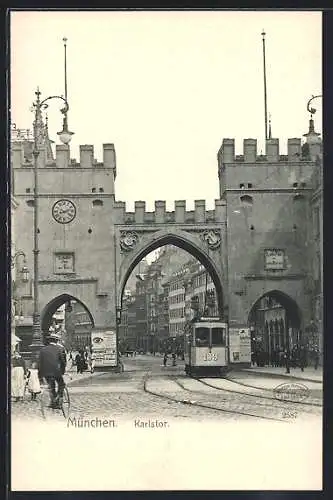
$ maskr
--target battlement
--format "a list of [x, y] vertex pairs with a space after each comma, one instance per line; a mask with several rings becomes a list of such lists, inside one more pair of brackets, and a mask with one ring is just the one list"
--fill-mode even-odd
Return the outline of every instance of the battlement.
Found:
[[176, 200], [174, 203], [174, 211], [166, 211], [166, 202], [158, 199], [155, 203], [155, 211], [151, 212], [146, 211], [146, 201], [135, 201], [135, 212], [126, 212], [126, 203], [121, 201], [115, 202], [114, 208], [116, 216], [116, 224], [124, 225], [129, 224], [164, 224], [168, 223], [191, 224], [198, 224], [221, 223], [226, 221], [226, 202], [223, 200], [215, 200], [215, 210], [206, 211], [206, 204], [205, 200], [195, 200], [194, 204], [195, 206], [194, 210], [186, 211], [186, 200]]
[[[40, 147], [39, 162], [39, 167], [70, 168], [106, 168], [114, 170], [114, 176], [116, 176], [116, 155], [113, 143], [103, 144], [103, 161], [98, 163], [94, 156], [94, 145], [80, 145], [80, 161], [78, 162], [70, 157], [70, 146], [61, 144], [56, 145], [56, 152], [55, 159], [50, 156], [50, 152], [47, 151], [47, 147]], [[23, 141], [19, 142], [13, 142], [11, 147], [12, 153], [12, 161], [14, 167], [28, 167], [33, 165], [33, 143], [30, 141]]]
[[265, 155], [258, 155], [257, 148], [257, 139], [248, 138], [243, 140], [243, 155], [235, 155], [235, 139], [225, 138], [218, 152], [218, 159], [219, 165], [230, 163], [268, 163], [291, 162], [312, 161], [313, 153], [318, 154], [317, 149], [320, 148], [320, 144], [315, 144], [316, 152], [312, 151], [305, 153], [302, 150], [301, 138], [289, 138], [287, 144], [287, 155], [280, 155], [279, 150], [279, 139], [271, 138], [266, 140], [266, 148]]

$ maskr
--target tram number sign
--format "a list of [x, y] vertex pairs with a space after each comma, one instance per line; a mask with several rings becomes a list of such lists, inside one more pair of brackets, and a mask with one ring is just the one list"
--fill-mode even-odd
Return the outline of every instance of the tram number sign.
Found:
[[216, 353], [209, 352], [204, 354], [204, 361], [217, 361], [218, 359], [218, 357]]

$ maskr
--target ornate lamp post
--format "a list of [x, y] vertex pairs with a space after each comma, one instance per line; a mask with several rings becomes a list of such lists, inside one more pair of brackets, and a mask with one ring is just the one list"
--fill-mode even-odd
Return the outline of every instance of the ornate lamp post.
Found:
[[[24, 318], [21, 305], [21, 301], [19, 299], [16, 295], [16, 290], [15, 281], [14, 279], [11, 294], [11, 315], [12, 313], [11, 326], [12, 338], [14, 338], [16, 329], [16, 325], [18, 320], [23, 321]], [[29, 280], [29, 271], [26, 265], [26, 256], [23, 251], [19, 250], [11, 257], [11, 267], [13, 270], [16, 265], [17, 259], [20, 255], [23, 257], [23, 263], [22, 268], [18, 269], [21, 276], [21, 281], [26, 282]]]
[[313, 100], [318, 98], [322, 98], [322, 95], [315, 95], [317, 96], [312, 96], [309, 100], [307, 104], [307, 110], [311, 115], [311, 119], [314, 113], [315, 114], [316, 113], [316, 109], [315, 108], [311, 108], [310, 105]]
[[69, 144], [73, 133], [68, 130], [67, 114], [69, 109], [67, 100], [61, 96], [50, 96], [41, 101], [40, 99], [41, 93], [37, 87], [36, 96], [36, 100], [33, 104], [35, 119], [33, 125], [33, 130], [34, 146], [33, 150], [34, 164], [34, 222], [33, 226], [34, 242], [33, 254], [34, 256], [34, 276], [33, 315], [33, 330], [32, 343], [30, 347], [32, 351], [38, 352], [43, 345], [40, 324], [39, 299], [39, 252], [38, 203], [39, 199], [38, 184], [38, 159], [40, 152], [40, 148], [45, 138], [44, 133], [44, 129], [42, 121], [42, 111], [48, 107], [48, 102], [54, 99], [63, 100], [64, 106], [60, 112], [64, 115], [63, 122], [63, 127], [62, 131], [58, 133], [60, 139], [63, 144]]
[[20, 272], [22, 275], [22, 279], [25, 283], [26, 282], [29, 280], [29, 271], [26, 265], [26, 255], [22, 250], [18, 251], [11, 257], [11, 268], [13, 269], [15, 266], [17, 257], [22, 256], [24, 259], [22, 269], [21, 267]]

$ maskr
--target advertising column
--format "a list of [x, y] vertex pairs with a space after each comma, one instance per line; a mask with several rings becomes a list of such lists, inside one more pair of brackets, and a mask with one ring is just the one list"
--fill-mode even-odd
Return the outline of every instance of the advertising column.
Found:
[[92, 353], [94, 357], [95, 361], [95, 368], [117, 367], [117, 345], [116, 330], [108, 330], [106, 331], [93, 331], [91, 335], [92, 347]]
[[251, 342], [250, 329], [248, 328], [241, 329], [235, 328], [229, 328], [229, 345], [230, 359], [230, 363], [251, 363]]

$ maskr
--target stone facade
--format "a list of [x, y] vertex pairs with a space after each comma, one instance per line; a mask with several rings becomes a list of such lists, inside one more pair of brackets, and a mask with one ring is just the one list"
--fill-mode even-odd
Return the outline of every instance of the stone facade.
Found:
[[[322, 290], [321, 278], [317, 281], [314, 266], [322, 272], [322, 231], [319, 235], [317, 244], [312, 242], [313, 225], [315, 220], [321, 221], [321, 191], [317, 181], [321, 164], [321, 144], [311, 140], [311, 129], [307, 135], [307, 148], [302, 148], [300, 139], [288, 139], [288, 155], [279, 155], [279, 139], [267, 139], [265, 156], [257, 155], [255, 139], [244, 139], [243, 155], [236, 156], [234, 139], [224, 139], [218, 154], [218, 172], [221, 197], [215, 201], [214, 210], [206, 211], [205, 200], [196, 200], [194, 210], [188, 211], [184, 200], [175, 201], [174, 210], [167, 212], [165, 201], [155, 201], [155, 211], [147, 213], [144, 200], [135, 202], [135, 212], [127, 212], [125, 202], [115, 201], [116, 158], [113, 144], [103, 144], [103, 163], [95, 161], [93, 145], [80, 145], [80, 162], [71, 159], [69, 146], [57, 146], [55, 160], [46, 148], [42, 148], [38, 160], [39, 200], [39, 274], [41, 323], [43, 330], [48, 329], [50, 318], [60, 304], [72, 299], [79, 301], [88, 311], [93, 330], [117, 329], [116, 310], [121, 308], [127, 280], [142, 258], [159, 247], [172, 244], [192, 254], [208, 271], [215, 287], [219, 316], [229, 322], [229, 326], [239, 328], [248, 326], [251, 311], [260, 298], [271, 292], [278, 293], [299, 315], [299, 328], [304, 330], [316, 320], [314, 305], [320, 322]], [[16, 229], [15, 244], [27, 255], [27, 266], [33, 270], [33, 198], [34, 182], [30, 140], [24, 144], [17, 142], [12, 143], [13, 194], [18, 201], [15, 220]], [[32, 287], [30, 282], [25, 297], [24, 309], [27, 315], [32, 314]], [[71, 220], [62, 219], [62, 199], [72, 215]]]

